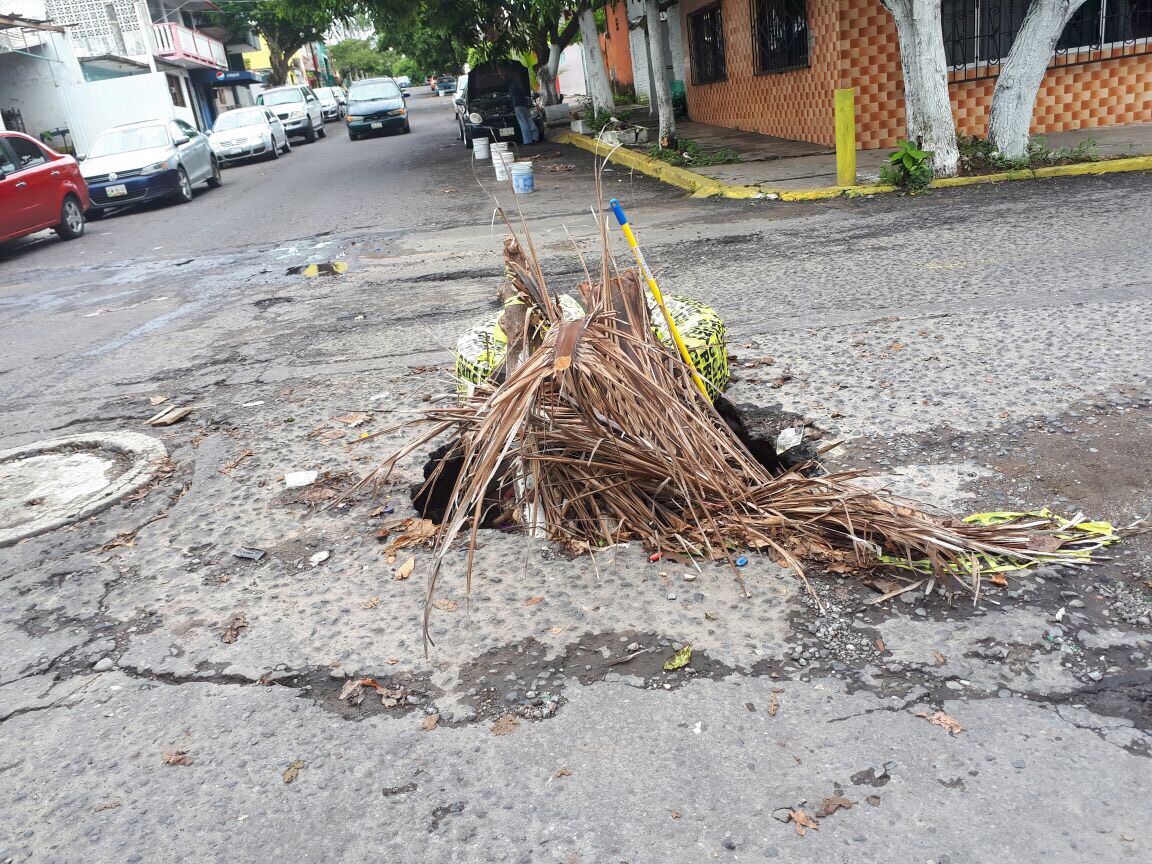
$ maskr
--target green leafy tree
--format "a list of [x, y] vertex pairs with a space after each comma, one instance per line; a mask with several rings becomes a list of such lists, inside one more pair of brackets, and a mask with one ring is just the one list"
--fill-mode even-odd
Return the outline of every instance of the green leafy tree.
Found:
[[375, 48], [368, 40], [348, 39], [329, 47], [329, 56], [333, 65], [342, 78], [355, 78], [389, 74], [390, 58]]
[[271, 70], [268, 83], [274, 86], [286, 83], [291, 57], [304, 46], [312, 42], [323, 40], [324, 34], [335, 21], [348, 19], [352, 7], [329, 6], [327, 0], [320, 2], [305, 0], [258, 0], [252, 3], [239, 0], [218, 0], [215, 12], [204, 13], [204, 19], [233, 33], [255, 30], [265, 41], [269, 53]]

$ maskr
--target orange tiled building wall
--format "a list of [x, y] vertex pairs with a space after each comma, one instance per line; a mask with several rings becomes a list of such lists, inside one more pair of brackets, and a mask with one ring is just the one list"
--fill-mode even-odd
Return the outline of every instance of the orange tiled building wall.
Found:
[[[689, 113], [692, 120], [834, 146], [833, 91], [838, 87], [856, 87], [857, 143], [863, 149], [890, 147], [904, 134], [903, 83], [894, 22], [877, 0], [807, 0], [811, 66], [779, 74], [754, 74], [751, 0], [721, 0], [727, 80], [701, 85], [692, 83], [688, 15], [711, 4], [711, 0], [681, 0]], [[1049, 69], [1035, 103], [1032, 132], [1045, 133], [1152, 120], [1152, 54]], [[955, 81], [950, 89], [958, 130], [967, 134], [984, 134], [995, 80]]]

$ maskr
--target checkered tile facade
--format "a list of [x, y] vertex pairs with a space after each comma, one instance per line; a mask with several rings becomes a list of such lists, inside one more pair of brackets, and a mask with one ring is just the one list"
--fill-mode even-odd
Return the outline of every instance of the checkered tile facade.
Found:
[[[861, 149], [891, 148], [904, 133], [903, 82], [894, 22], [877, 0], [808, 0], [811, 66], [805, 69], [759, 76], [754, 72], [752, 0], [722, 0], [728, 77], [725, 81], [702, 85], [693, 85], [687, 43], [687, 16], [711, 0], [680, 0], [684, 25], [689, 113], [696, 121], [834, 146], [833, 91], [838, 87], [856, 87], [857, 141]], [[1039, 92], [1031, 129], [1036, 134], [1152, 120], [1152, 54], [1049, 69]], [[959, 132], [984, 135], [995, 79], [953, 82], [950, 93]]]

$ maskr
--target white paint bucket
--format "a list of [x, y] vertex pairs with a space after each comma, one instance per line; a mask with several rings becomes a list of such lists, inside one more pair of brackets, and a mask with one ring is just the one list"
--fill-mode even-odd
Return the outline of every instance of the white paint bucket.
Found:
[[491, 153], [491, 160], [495, 170], [496, 180], [501, 183], [506, 182], [508, 177], [508, 169], [513, 163], [513, 155], [505, 151], [493, 150]]
[[515, 162], [508, 167], [511, 175], [514, 192], [518, 194], [525, 194], [534, 192], [534, 179], [532, 161], [523, 161], [521, 162]]
[[488, 160], [490, 157], [490, 139], [484, 137], [473, 139], [473, 159]]

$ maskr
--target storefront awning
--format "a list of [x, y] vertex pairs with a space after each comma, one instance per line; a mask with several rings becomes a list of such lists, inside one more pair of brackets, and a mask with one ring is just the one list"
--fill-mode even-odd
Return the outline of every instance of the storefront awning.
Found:
[[226, 86], [256, 84], [264, 84], [263, 79], [257, 74], [249, 70], [236, 71], [232, 70], [219, 70], [201, 69], [190, 72], [193, 81], [197, 83], [212, 86]]

